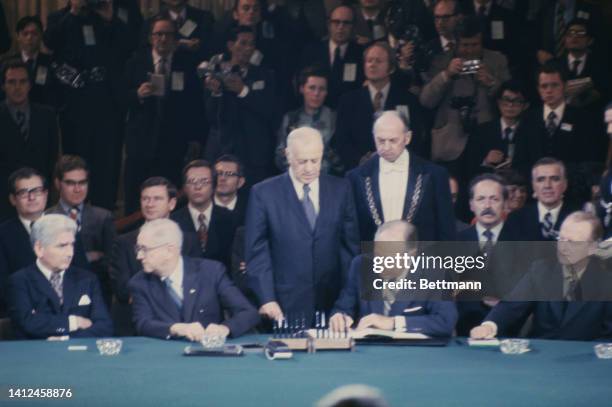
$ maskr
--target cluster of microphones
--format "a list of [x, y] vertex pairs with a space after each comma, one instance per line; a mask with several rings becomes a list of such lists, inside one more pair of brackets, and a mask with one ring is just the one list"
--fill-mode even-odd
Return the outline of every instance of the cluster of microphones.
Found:
[[328, 319], [325, 311], [315, 311], [314, 329], [308, 330], [309, 325], [306, 318], [303, 314], [299, 317], [287, 315], [280, 319], [274, 320], [272, 328], [273, 338], [309, 338], [309, 333], [317, 339], [329, 339], [346, 338], [350, 335], [346, 326], [343, 332], [329, 330]]

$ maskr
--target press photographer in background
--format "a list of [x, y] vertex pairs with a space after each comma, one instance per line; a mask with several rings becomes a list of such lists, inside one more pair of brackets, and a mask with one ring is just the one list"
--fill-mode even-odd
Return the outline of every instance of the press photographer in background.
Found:
[[443, 163], [458, 179], [461, 186], [466, 182], [465, 171], [465, 157], [464, 152], [468, 138], [478, 124], [492, 120], [494, 113], [494, 95], [500, 85], [510, 78], [506, 57], [498, 52], [484, 49], [482, 45], [482, 27], [480, 21], [473, 17], [467, 17], [458, 25], [456, 33], [456, 47], [452, 50], [435, 57], [428, 74], [431, 79], [423, 88], [420, 94], [420, 103], [431, 110], [437, 108], [432, 131], [432, 159]]

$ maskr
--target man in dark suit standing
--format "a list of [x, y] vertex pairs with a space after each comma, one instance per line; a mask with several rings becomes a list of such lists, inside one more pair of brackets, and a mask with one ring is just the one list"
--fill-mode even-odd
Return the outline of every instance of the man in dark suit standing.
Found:
[[244, 225], [248, 197], [246, 191], [240, 189], [245, 185], [244, 167], [238, 157], [229, 154], [225, 154], [218, 158], [215, 163], [215, 170], [217, 177], [217, 181], [215, 189], [214, 204], [227, 209], [233, 212], [237, 227]]
[[[35, 168], [47, 177], [51, 177], [58, 152], [58, 136], [56, 116], [50, 108], [30, 102], [28, 95], [31, 87], [30, 79], [26, 65], [19, 61], [11, 61], [4, 65], [2, 72], [2, 87], [6, 94], [6, 100], [0, 104], [0, 131], [2, 135], [0, 139], [0, 179], [6, 180], [12, 172], [22, 167], [26, 166]], [[8, 192], [4, 181], [0, 187], [0, 220], [8, 217], [12, 212], [6, 200]]]
[[427, 53], [431, 59], [440, 53], [452, 51], [456, 47], [455, 36], [455, 29], [458, 23], [461, 19], [461, 14], [456, 0], [441, 0], [436, 2], [433, 11], [435, 29], [438, 35], [426, 44]]
[[200, 61], [208, 57], [212, 51], [214, 18], [210, 12], [193, 7], [188, 4], [187, 0], [162, 0], [162, 10], [158, 15], [151, 18], [144, 24], [143, 35], [143, 41], [146, 45], [149, 39], [149, 35], [151, 28], [151, 24], [155, 23], [159, 17], [170, 19], [174, 22], [177, 28], [177, 45], [179, 49], [187, 51], [191, 53]]
[[321, 134], [315, 129], [304, 127], [293, 131], [288, 135], [286, 152], [290, 166], [288, 172], [258, 184], [252, 188], [247, 211], [246, 232], [246, 260], [249, 285], [257, 296], [260, 313], [271, 319], [288, 318], [305, 318], [308, 325], [312, 325], [315, 311], [330, 311], [345, 281], [350, 261], [358, 253], [358, 229], [353, 200], [348, 182], [328, 175], [320, 174], [323, 145]]
[[50, 337], [60, 337], [68, 335], [72, 337], [96, 337], [113, 335], [112, 323], [104, 302], [96, 276], [85, 270], [70, 266], [74, 253], [75, 237], [77, 226], [74, 221], [63, 215], [54, 214], [43, 216], [33, 225], [31, 238], [37, 258], [36, 263], [15, 273], [10, 277], [9, 296], [10, 307], [9, 311], [14, 327], [16, 337], [20, 339], [46, 339]]
[[161, 16], [152, 21], [150, 35], [151, 46], [139, 50], [128, 63], [126, 71], [127, 95], [129, 106], [129, 119], [126, 125], [126, 158], [125, 181], [126, 213], [132, 213], [138, 209], [138, 188], [145, 179], [155, 175], [164, 176], [175, 184], [180, 184], [182, 166], [189, 142], [201, 140], [204, 124], [201, 119], [203, 110], [201, 86], [195, 72], [195, 61], [192, 55], [183, 51], [175, 51], [177, 44], [175, 23], [170, 18]]
[[314, 43], [306, 46], [302, 54], [300, 68], [313, 65], [318, 65], [331, 72], [328, 83], [328, 95], [325, 103], [332, 108], [336, 108], [340, 96], [350, 91], [360, 88], [363, 82], [363, 48], [352, 40], [355, 17], [353, 9], [345, 5], [341, 5], [334, 8], [329, 16], [328, 25], [330, 34], [329, 39]]
[[10, 60], [20, 60], [27, 66], [31, 83], [31, 88], [29, 94], [29, 98], [31, 102], [57, 107], [58, 99], [58, 90], [51, 66], [52, 60], [51, 56], [45, 53], [41, 52], [42, 36], [43, 28], [41, 20], [36, 16], [24, 16], [16, 24], [16, 37], [18, 48], [16, 53], [10, 54], [2, 59], [6, 62]]
[[415, 143], [414, 148], [419, 149], [422, 140], [423, 128], [420, 120], [419, 107], [416, 97], [391, 80], [391, 76], [396, 68], [394, 51], [384, 42], [377, 42], [367, 48], [364, 54], [364, 68], [367, 80], [367, 85], [344, 95], [339, 100], [336, 131], [332, 140], [332, 147], [340, 156], [347, 170], [353, 169], [364, 162], [373, 154], [375, 148], [371, 129], [376, 118], [385, 110], [396, 110], [405, 116], [410, 125]]
[[411, 223], [417, 228], [421, 240], [428, 241], [454, 240], [455, 234], [454, 215], [450, 193], [448, 175], [444, 169], [409, 152], [405, 147], [410, 143], [412, 134], [403, 116], [397, 112], [389, 111], [383, 113], [375, 122], [373, 130], [377, 152], [362, 165], [348, 173], [347, 177], [351, 182], [356, 204], [362, 241], [372, 241], [377, 227], [386, 222], [402, 219]]
[[573, 175], [572, 167], [582, 162], [589, 161], [603, 161], [605, 152], [602, 146], [603, 133], [597, 133], [589, 123], [583, 110], [565, 103], [566, 78], [560, 67], [550, 64], [539, 67], [538, 76], [538, 90], [542, 101], [541, 105], [536, 106], [529, 111], [524, 119], [524, 126], [527, 132], [516, 146], [516, 152], [515, 167], [527, 177], [533, 165], [537, 160], [543, 157], [553, 157], [563, 161], [570, 169], [569, 177]]
[[[330, 320], [330, 329], [342, 332], [353, 324], [354, 319], [359, 321], [355, 329], [375, 328], [403, 332], [417, 332], [428, 336], [445, 337], [452, 336], [454, 327], [457, 320], [457, 310], [453, 301], [444, 301], [432, 295], [430, 300], [410, 298], [405, 294], [390, 290], [383, 290], [379, 293], [369, 294], [367, 287], [363, 287], [362, 282], [367, 281], [362, 274], [365, 268], [361, 265], [366, 261], [365, 255], [359, 255], [352, 261], [347, 282], [334, 306]], [[402, 220], [397, 220], [383, 224], [377, 231], [375, 239], [383, 247], [379, 248], [375, 244], [373, 249], [375, 253], [389, 248], [388, 242], [395, 242], [405, 244], [404, 252], [414, 256], [417, 252], [417, 232], [414, 226]], [[385, 281], [399, 281], [403, 278], [407, 278], [409, 270], [405, 269], [399, 271], [386, 271], [381, 275]], [[371, 300], [365, 299], [371, 296]]]
[[187, 164], [183, 170], [183, 189], [188, 200], [186, 206], [174, 212], [169, 217], [180, 226], [183, 234], [196, 235], [205, 258], [216, 260], [228, 267], [230, 258], [230, 253], [236, 225], [233, 213], [229, 210], [215, 205], [212, 198], [217, 180], [217, 175], [211, 164], [203, 160], [196, 160]]
[[[45, 178], [41, 173], [31, 168], [24, 167], [11, 174], [8, 179], [8, 183], [10, 191], [9, 200], [16, 210], [16, 215], [8, 219], [0, 225], [0, 314], [2, 314], [2, 300], [6, 298], [6, 282], [9, 276], [16, 271], [32, 264], [36, 258], [32, 246], [30, 237], [33, 224], [42, 216], [47, 203], [48, 190]], [[87, 260], [80, 240], [77, 235], [74, 256], [74, 265], [80, 268], [89, 269], [89, 264]]]
[[59, 193], [59, 200], [57, 204], [48, 209], [45, 213], [56, 213], [68, 216], [77, 223], [77, 235], [83, 243], [85, 253], [93, 271], [99, 279], [105, 301], [110, 307], [112, 294], [108, 269], [110, 256], [115, 235], [115, 229], [111, 212], [105, 209], [86, 203], [89, 189], [89, 169], [85, 161], [78, 156], [64, 155], [59, 160], [55, 168], [54, 181], [55, 186]]
[[353, 30], [359, 44], [364, 45], [370, 44], [371, 42], [385, 39], [387, 35], [385, 24], [385, 18], [383, 10], [383, 0], [359, 0], [358, 6], [355, 6], [355, 17]]
[[[134, 250], [136, 244], [139, 228], [130, 232], [121, 235], [116, 238], [113, 246], [109, 271], [115, 300], [112, 311], [113, 317], [116, 323], [116, 330], [118, 335], [130, 335], [134, 333], [131, 323], [131, 301], [127, 287], [129, 279], [141, 270], [141, 265]], [[140, 196], [141, 210], [145, 223], [157, 219], [168, 218], [171, 212], [176, 207], [177, 189], [170, 181], [162, 177], [152, 177], [144, 181], [140, 189]], [[182, 246], [183, 254], [192, 257], [203, 257], [199, 242], [194, 235], [186, 234]]]
[[133, 299], [134, 321], [138, 334], [165, 339], [176, 338], [185, 338], [192, 341], [201, 341], [205, 335], [216, 335], [238, 337], [256, 325], [259, 319], [256, 309], [248, 302], [227, 276], [224, 266], [218, 262], [181, 256], [182, 233], [177, 224], [167, 219], [157, 219], [144, 225], [139, 232], [136, 249], [143, 270], [134, 276], [129, 283], [130, 292]]
[[518, 322], [524, 322], [528, 316], [533, 315], [532, 325], [528, 335], [535, 338], [573, 340], [599, 340], [612, 337], [612, 302], [610, 302], [612, 289], [609, 272], [601, 262], [592, 255], [603, 232], [601, 225], [595, 215], [579, 211], [570, 214], [562, 224], [560, 232], [560, 240], [557, 244], [557, 258], [535, 263], [510, 296], [508, 301], [502, 301], [493, 308], [482, 324], [474, 328], [469, 335], [473, 338], [485, 339], [506, 335], [507, 329]]
[[275, 88], [275, 79], [271, 71], [249, 63], [255, 51], [255, 33], [251, 27], [239, 26], [229, 34], [226, 46], [231, 56], [229, 60], [221, 63], [224, 74], [207, 76], [205, 83], [208, 90], [206, 97], [206, 109], [211, 128], [206, 149], [206, 158], [213, 161], [223, 154], [232, 153], [238, 156], [244, 165], [247, 185], [251, 185], [264, 179], [274, 173], [273, 160], [275, 145], [275, 131], [278, 125], [279, 116]]
[[533, 193], [537, 202], [531, 204], [511, 213], [507, 220], [507, 226], [511, 231], [516, 240], [529, 241], [553, 241], [557, 239], [559, 229], [568, 214], [572, 212], [570, 203], [564, 200], [564, 194], [567, 189], [567, 177], [564, 162], [548, 157], [544, 157], [534, 164], [531, 177]]

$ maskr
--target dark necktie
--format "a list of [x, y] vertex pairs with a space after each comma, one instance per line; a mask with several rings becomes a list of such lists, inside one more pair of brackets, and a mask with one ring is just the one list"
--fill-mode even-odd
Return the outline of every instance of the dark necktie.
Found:
[[377, 92], [375, 95], [373, 102], [373, 106], [374, 112], [378, 112], [382, 110], [383, 108], [382, 104], [383, 94], [381, 91], [377, 91]]
[[177, 15], [176, 21], [175, 19], [177, 29], [181, 29], [185, 22], [185, 18], [181, 15], [179, 15], [178, 17]]
[[79, 216], [79, 208], [75, 206], [75, 207], [70, 208], [69, 213], [69, 217], [73, 220], [74, 220], [77, 225], [77, 230], [80, 230], [81, 225], [79, 219], [78, 214]]
[[342, 81], [342, 64], [343, 64], [340, 47], [341, 46], [337, 46], [334, 52], [334, 58], [332, 66], [332, 77], [338, 80]]
[[27, 141], [28, 135], [26, 119], [26, 116], [24, 112], [20, 110], [17, 110], [15, 114], [16, 122], [19, 132], [20, 135], [24, 141]]
[[493, 240], [494, 235], [492, 231], [490, 229], [486, 229], [483, 233], [483, 235], [486, 239], [482, 252], [487, 254], [487, 256], [489, 256], [494, 245]]
[[302, 205], [304, 209], [306, 217], [312, 230], [314, 230], [317, 216], [315, 210], [314, 205], [309, 195], [311, 189], [309, 185], [305, 184], [303, 187], [304, 196], [302, 201]]
[[167, 291], [172, 300], [178, 308], [180, 310], [182, 307], [182, 301], [180, 297], [174, 289], [172, 285], [172, 281], [170, 278], [166, 278], [164, 281]]
[[372, 35], [372, 38], [374, 38], [374, 28], [375, 22], [374, 24], [374, 19], [366, 19], [366, 22], [368, 26], [370, 34]]
[[206, 216], [202, 213], [201, 212], [198, 216], [198, 228], [197, 232], [200, 243], [201, 248], [204, 253], [206, 250], [207, 240], [208, 234], [207, 236]]
[[52, 272], [51, 275], [50, 280], [49, 280], [52, 287], [56, 293], [59, 299], [61, 305], [63, 302], [63, 287], [62, 280], [60, 272]]
[[581, 59], [577, 59], [573, 61], [572, 66], [572, 74], [574, 77], [578, 77], [579, 73], [579, 67], [581, 63]]
[[543, 221], [541, 224], [541, 232], [543, 237], [547, 239], [553, 238], [554, 234], [552, 218], [552, 214], [549, 212], [547, 212], [544, 217]]
[[157, 73], [160, 75], [162, 75], [166, 76], [167, 72], [166, 62], [167, 62], [166, 58], [163, 58], [162, 56], [158, 62], [158, 69]]
[[557, 123], [556, 122], [557, 117], [556, 112], [552, 111], [547, 115], [546, 129], [549, 136], [552, 137], [556, 131], [557, 127]]
[[30, 58], [26, 60], [25, 63], [30, 74], [31, 79], [32, 78], [35, 78], [35, 71], [34, 73], [35, 62], [33, 58]]
[[484, 6], [480, 6], [478, 9], [478, 16], [481, 18], [485, 18], [486, 16], [486, 7]]
[[565, 18], [564, 16], [565, 12], [565, 6], [561, 2], [557, 2], [556, 8], [555, 21], [555, 25], [556, 29], [555, 34], [555, 55], [558, 57], [562, 55], [564, 51], [565, 47], [564, 43], [565, 39], [564, 38], [566, 29]]
[[510, 127], [506, 127], [504, 130], [504, 139], [507, 143], [511, 143], [513, 140], [513, 129]]

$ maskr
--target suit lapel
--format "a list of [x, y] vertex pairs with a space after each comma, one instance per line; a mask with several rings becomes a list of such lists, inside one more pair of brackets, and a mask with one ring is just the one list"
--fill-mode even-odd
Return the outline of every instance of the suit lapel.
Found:
[[56, 313], [61, 313], [61, 306], [59, 300], [59, 298], [50, 283], [41, 271], [36, 266], [32, 268], [31, 278], [39, 291], [45, 295], [49, 300], [53, 307]]
[[[312, 233], [312, 230], [308, 221], [302, 205], [298, 198], [297, 194], [294, 187], [291, 179], [287, 171], [283, 176], [282, 180], [284, 192], [286, 196], [286, 202], [289, 202], [289, 205], [298, 217], [300, 222], [303, 223], [304, 229]], [[321, 190], [321, 187], [321, 182], [319, 186]], [[319, 195], [321, 196], [321, 191], [320, 191]], [[319, 202], [321, 201], [319, 198]]]
[[193, 311], [195, 300], [199, 294], [197, 290], [197, 281], [196, 274], [197, 272], [188, 259], [184, 258], [183, 283], [183, 304], [182, 313], [183, 321], [188, 322], [193, 320]]
[[77, 295], [77, 282], [74, 275], [69, 268], [64, 272], [63, 285], [63, 306], [66, 310], [70, 309], [74, 305], [78, 304], [74, 302], [78, 299], [74, 296]]
[[159, 305], [161, 310], [173, 321], [182, 321], [180, 313], [178, 308], [171, 298], [168, 292], [164, 283], [156, 276], [151, 276], [148, 280], [149, 285], [152, 298], [161, 300]]
[[219, 242], [219, 236], [218, 238], [219, 229], [224, 226], [218, 224], [218, 212], [217, 207], [213, 204], [208, 230], [208, 235], [206, 249], [206, 253], [217, 253], [218, 249], [217, 246]]

